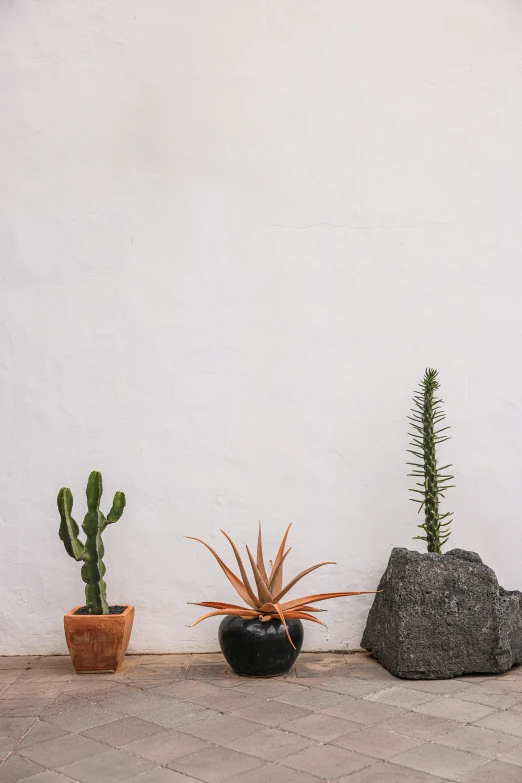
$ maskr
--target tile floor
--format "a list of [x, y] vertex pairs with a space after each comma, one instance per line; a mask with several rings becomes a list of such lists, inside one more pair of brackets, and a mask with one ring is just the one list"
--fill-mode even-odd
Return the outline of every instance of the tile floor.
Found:
[[367, 654], [304, 654], [288, 677], [265, 680], [239, 678], [232, 674], [220, 655], [129, 656], [119, 674], [76, 675], [67, 657], [0, 657], [0, 783], [171, 783], [417, 783], [522, 783], [522, 666], [500, 676], [463, 677], [447, 681], [407, 681], [395, 679]]

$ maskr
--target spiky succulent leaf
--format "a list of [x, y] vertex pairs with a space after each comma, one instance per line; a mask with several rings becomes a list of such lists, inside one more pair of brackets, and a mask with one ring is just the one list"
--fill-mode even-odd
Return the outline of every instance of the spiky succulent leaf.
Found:
[[246, 547], [256, 583], [259, 599], [264, 603], [272, 601], [272, 596], [264, 579], [259, 570], [251, 552], [248, 546]]
[[63, 542], [66, 550], [69, 555], [78, 561], [83, 558], [84, 546], [79, 538], [79, 528], [76, 522], [72, 516], [73, 498], [71, 491], [67, 488], [62, 488], [59, 493], [57, 499], [57, 503], [61, 520], [59, 531], [59, 537]]
[[330, 564], [337, 564], [333, 561], [325, 561], [325, 562], [317, 564], [308, 568], [301, 572], [293, 579], [276, 595], [274, 595], [273, 600], [274, 603], [278, 602], [285, 595], [291, 590], [293, 586], [305, 576], [320, 567]]
[[214, 556], [225, 574], [238, 594], [247, 604], [253, 608], [256, 608], [256, 603], [250, 596], [243, 583], [239, 579], [226, 565], [217, 554], [213, 548], [200, 539], [192, 536], [187, 536], [187, 538], [198, 541], [204, 545]]
[[285, 556], [285, 551], [286, 543], [292, 523], [290, 523], [287, 528], [284, 535], [273, 565], [269, 580], [269, 584], [270, 590], [276, 594], [280, 592], [282, 588], [283, 572], [282, 563]]
[[257, 566], [265, 584], [266, 584], [268, 590], [269, 584], [269, 578], [266, 571], [263, 552], [262, 535], [262, 531], [261, 522], [259, 522], [259, 527], [257, 547]]
[[237, 616], [248, 619], [255, 619], [258, 613], [245, 608], [240, 610], [234, 609], [222, 609], [213, 611], [206, 614], [201, 617], [188, 627], [193, 627], [201, 622], [205, 619], [215, 616], [230, 615]]
[[295, 611], [286, 612], [284, 616], [288, 619], [294, 619], [305, 620], [319, 624], [326, 628], [327, 628], [326, 624], [321, 621], [317, 618], [311, 615], [306, 612], [300, 611], [295, 610]]
[[284, 563], [286, 558], [292, 549], [290, 546], [289, 548], [280, 560], [277, 566], [273, 571], [274, 576], [269, 583], [269, 589], [272, 594], [277, 594], [281, 592], [282, 586], [283, 585], [279, 583], [282, 581], [282, 572]]
[[287, 636], [288, 640], [293, 648], [296, 649], [294, 644], [291, 638], [288, 627], [286, 622], [284, 613], [279, 603], [275, 603], [274, 605], [281, 620], [285, 629]]
[[235, 544], [229, 535], [225, 531], [220, 530], [227, 539], [231, 545], [238, 565], [243, 582], [244, 587], [253, 603], [249, 605], [257, 606], [261, 605], [259, 599], [252, 589], [241, 558], [238, 550]]
[[324, 593], [311, 595], [283, 603], [282, 606], [283, 610], [286, 611], [291, 610], [306, 603], [313, 603], [340, 597], [349, 597], [357, 595], [372, 594], [382, 591], [353, 591], [349, 592], [340, 592]]
[[[192, 605], [200, 606], [217, 609], [232, 609], [245, 610], [245, 608], [238, 605], [225, 602], [204, 601], [200, 602], [188, 602]], [[257, 613], [256, 610], [252, 610], [252, 611]]]

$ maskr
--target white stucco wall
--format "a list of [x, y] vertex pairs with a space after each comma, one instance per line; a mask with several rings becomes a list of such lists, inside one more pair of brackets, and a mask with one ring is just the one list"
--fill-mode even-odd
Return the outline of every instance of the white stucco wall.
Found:
[[[406, 417], [412, 393], [427, 364], [439, 369], [453, 436], [444, 453], [455, 466], [453, 545], [478, 550], [508, 588], [521, 588], [522, 347], [522, 9], [510, 0], [302, 0], [0, 0], [0, 37], [0, 366], [1, 650], [3, 654], [64, 652], [62, 614], [84, 599], [78, 564], [68, 558], [58, 537], [57, 490], [64, 484], [73, 488], [77, 520], [83, 520], [85, 483], [91, 468], [103, 471], [106, 509], [116, 488], [128, 493], [126, 515], [105, 534], [109, 600], [137, 604], [133, 651], [214, 651], [218, 619], [189, 630], [199, 611], [186, 601], [232, 599], [234, 594], [208, 552], [182, 535], [201, 536], [231, 560], [221, 526], [240, 543], [254, 542], [258, 519], [264, 523], [267, 546], [275, 547], [288, 521], [294, 520], [289, 575], [321, 559], [339, 562], [308, 577], [308, 591], [375, 588], [392, 546], [415, 546], [415, 507], [408, 500]], [[357, 648], [370, 602], [366, 597], [330, 602], [328, 631], [307, 629], [307, 649]]]

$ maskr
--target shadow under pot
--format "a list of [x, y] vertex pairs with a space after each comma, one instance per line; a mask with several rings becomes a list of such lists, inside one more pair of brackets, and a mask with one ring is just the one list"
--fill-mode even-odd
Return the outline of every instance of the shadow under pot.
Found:
[[227, 615], [220, 623], [218, 635], [220, 647], [226, 660], [235, 673], [243, 676], [272, 677], [288, 673], [298, 657], [303, 641], [304, 633], [301, 621], [296, 619], [286, 620], [289, 633], [295, 648], [289, 642], [285, 628], [281, 621], [273, 619], [265, 623], [257, 619], [243, 619], [237, 616]]

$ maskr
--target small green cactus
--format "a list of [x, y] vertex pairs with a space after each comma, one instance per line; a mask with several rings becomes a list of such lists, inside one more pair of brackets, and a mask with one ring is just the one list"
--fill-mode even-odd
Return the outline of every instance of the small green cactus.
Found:
[[105, 517], [99, 508], [103, 489], [101, 472], [93, 471], [89, 476], [86, 492], [88, 509], [82, 527], [86, 535], [85, 545], [78, 538], [79, 528], [72, 516], [73, 497], [69, 488], [62, 488], [58, 494], [57, 503], [61, 519], [59, 535], [64, 544], [67, 553], [77, 561], [85, 561], [80, 573], [85, 584], [86, 604], [89, 614], [97, 615], [110, 614], [106, 598], [106, 584], [103, 578], [107, 569], [103, 562], [104, 549], [102, 535], [107, 525], [118, 521], [122, 515], [126, 502], [124, 492], [116, 492], [110, 513]]
[[419, 513], [424, 507], [425, 521], [419, 526], [426, 534], [414, 537], [427, 542], [428, 552], [441, 553], [441, 549], [450, 536], [449, 526], [453, 516], [452, 512], [440, 513], [439, 508], [440, 498], [445, 498], [445, 491], [454, 486], [447, 483], [455, 476], [442, 472], [453, 466], [449, 465], [438, 466], [436, 449], [442, 443], [450, 438], [443, 434], [449, 427], [435, 428], [446, 418], [440, 406], [444, 400], [434, 398], [440, 385], [437, 379], [438, 371], [428, 368], [420, 385], [421, 391], [414, 394], [413, 401], [415, 406], [412, 410], [413, 416], [407, 416], [414, 431], [410, 434], [413, 440], [410, 445], [415, 448], [407, 451], [423, 462], [409, 463], [415, 469], [409, 476], [421, 478], [415, 485], [421, 489], [411, 488], [412, 492], [421, 495], [423, 499], [411, 498], [412, 501], [419, 504]]

